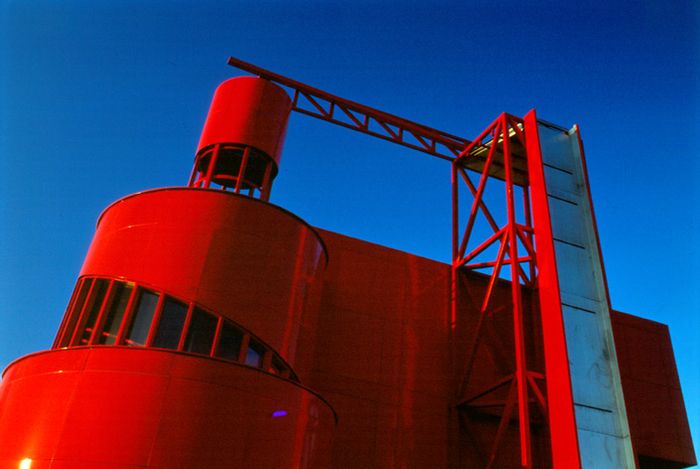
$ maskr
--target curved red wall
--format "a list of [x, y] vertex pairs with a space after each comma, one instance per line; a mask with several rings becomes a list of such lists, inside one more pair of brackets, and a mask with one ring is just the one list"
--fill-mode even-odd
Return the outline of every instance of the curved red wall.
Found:
[[336, 420], [331, 408], [315, 394], [299, 385], [246, 366], [169, 351], [157, 351], [133, 347], [81, 347], [34, 354], [20, 359], [9, 366], [3, 377], [0, 395], [0, 467], [18, 468], [20, 460], [32, 458], [31, 469], [211, 468], [252, 467], [264, 469], [329, 468], [331, 437]]
[[94, 238], [80, 274], [122, 278], [159, 287], [180, 298], [195, 302], [245, 327], [277, 351], [294, 369], [303, 382], [311, 363], [315, 336], [321, 275], [326, 263], [325, 249], [317, 233], [299, 218], [274, 205], [223, 191], [197, 189], [174, 188], [149, 191], [124, 198], [109, 206], [100, 218]]

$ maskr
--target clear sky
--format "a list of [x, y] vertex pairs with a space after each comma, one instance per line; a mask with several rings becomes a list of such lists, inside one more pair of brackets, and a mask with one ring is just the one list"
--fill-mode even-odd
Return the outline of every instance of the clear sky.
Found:
[[[118, 197], [144, 189], [185, 184], [212, 93], [218, 82], [239, 73], [224, 63], [230, 54], [337, 94], [472, 139], [503, 110], [520, 116], [535, 107], [540, 117], [567, 127], [577, 122], [581, 128], [613, 308], [669, 324], [694, 439], [700, 445], [700, 234], [699, 144], [700, 8], [692, 0], [604, 2], [518, 1], [435, 2], [383, 1], [112, 1], [0, 0], [0, 355], [0, 367], [21, 355], [50, 347], [101, 210]], [[447, 262], [450, 252], [449, 165], [443, 161], [300, 115], [293, 115], [272, 201], [300, 215], [314, 225]]]

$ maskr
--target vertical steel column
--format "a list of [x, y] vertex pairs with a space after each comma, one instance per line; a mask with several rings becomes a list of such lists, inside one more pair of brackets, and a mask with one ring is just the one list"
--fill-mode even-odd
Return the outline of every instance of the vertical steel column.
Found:
[[236, 194], [240, 193], [245, 175], [248, 163], [250, 156], [250, 147], [246, 146], [243, 153], [242, 161], [241, 161], [238, 174], [236, 178], [235, 187], [234, 191]]
[[451, 165], [451, 182], [452, 188], [451, 192], [452, 202], [452, 260], [453, 264], [451, 270], [451, 279], [450, 328], [452, 332], [456, 328], [457, 310], [457, 296], [458, 284], [457, 269], [455, 265], [459, 258], [459, 230], [458, 177], [458, 166], [455, 160]]
[[511, 287], [516, 364], [516, 373], [520, 437], [521, 467], [532, 467], [528, 387], [527, 377], [528, 373], [525, 343], [525, 333], [523, 323], [523, 313], [517, 245], [518, 234], [515, 213], [515, 207], [511, 156], [508, 120], [507, 116], [503, 114], [503, 156], [505, 173], [508, 221], [508, 239], [511, 270]]
[[211, 184], [213, 175], [215, 174], [215, 167], [216, 167], [220, 151], [220, 144], [215, 144], [212, 153], [204, 180], [203, 188], [209, 188]]
[[524, 118], [524, 126], [527, 137], [526, 146], [529, 182], [534, 230], [537, 247], [538, 291], [542, 324], [548, 401], [548, 413], [553, 467], [581, 468], [579, 452], [570, 373], [557, 268], [551, 222], [536, 115], [533, 109]]

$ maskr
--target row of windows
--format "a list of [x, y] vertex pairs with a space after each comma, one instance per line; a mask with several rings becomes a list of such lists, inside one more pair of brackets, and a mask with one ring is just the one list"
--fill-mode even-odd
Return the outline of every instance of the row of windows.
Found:
[[239, 326], [230, 321], [211, 313], [192, 303], [185, 303], [163, 292], [115, 279], [84, 277], [79, 280], [69, 304], [67, 312], [54, 346], [58, 348], [91, 345], [122, 345], [163, 348], [205, 355], [238, 362], [287, 378], [298, 380], [290, 368], [272, 350]]

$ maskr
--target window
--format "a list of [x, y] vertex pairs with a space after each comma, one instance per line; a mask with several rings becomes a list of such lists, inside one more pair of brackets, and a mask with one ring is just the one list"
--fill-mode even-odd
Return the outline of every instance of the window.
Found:
[[81, 285], [83, 281], [82, 279], [79, 279], [72, 293], [67, 307], [56, 337], [54, 341], [52, 348], [60, 347], [60, 343], [65, 332], [69, 325], [71, 314], [73, 311], [75, 303], [79, 295]]
[[69, 316], [69, 320], [63, 332], [63, 336], [58, 346], [63, 347], [68, 346], [81, 313], [84, 303], [93, 281], [92, 277], [87, 279], [83, 280], [81, 287], [75, 302], [72, 307], [72, 309], [68, 312]]
[[195, 353], [206, 354], [210, 353], [217, 323], [217, 318], [210, 314], [198, 308], [194, 308], [184, 348], [184, 350]]
[[[79, 280], [70, 300], [55, 348], [85, 345], [112, 345], [123, 344], [142, 347], [149, 346], [198, 354], [209, 355], [225, 360], [238, 362], [295, 381], [299, 381], [285, 361], [261, 341], [252, 337], [250, 333], [234, 322], [198, 307], [192, 302], [183, 302], [160, 291], [150, 290], [130, 282], [107, 278], [84, 277]], [[213, 341], [219, 332], [216, 347]]]
[[257, 367], [262, 367], [262, 362], [263, 356], [265, 352], [265, 348], [259, 343], [251, 338], [247, 352], [245, 362], [246, 365]]
[[112, 345], [116, 343], [116, 339], [130, 298], [133, 290], [133, 285], [115, 281], [112, 288], [111, 299], [107, 311], [107, 315], [105, 319], [102, 331], [97, 341], [98, 344]]
[[220, 358], [237, 361], [239, 360], [240, 352], [243, 336], [243, 332], [229, 322], [224, 322], [221, 332], [218, 346], [215, 355]]
[[289, 373], [287, 368], [280, 358], [274, 355], [273, 354], [270, 367], [267, 371], [271, 373], [279, 375], [285, 377], [287, 377]]
[[157, 347], [173, 349], [177, 349], [179, 343], [188, 309], [187, 305], [172, 298], [166, 296], [155, 337], [152, 346]]
[[148, 334], [159, 298], [159, 294], [146, 290], [140, 290], [139, 295], [138, 302], [126, 335], [126, 345], [133, 345], [144, 346], [148, 337]]
[[109, 281], [105, 279], [98, 279], [94, 282], [83, 316], [85, 318], [80, 320], [83, 322], [80, 333], [75, 335], [73, 342], [74, 345], [86, 345], [89, 343], [97, 318], [102, 306]]

